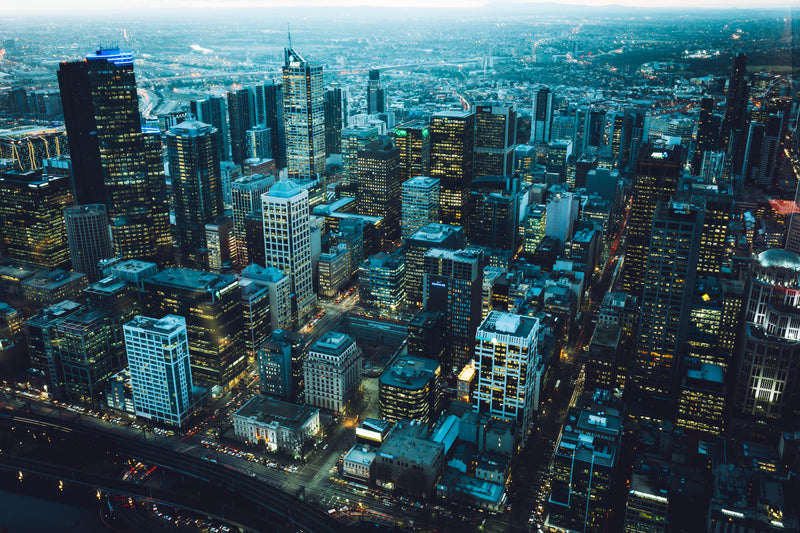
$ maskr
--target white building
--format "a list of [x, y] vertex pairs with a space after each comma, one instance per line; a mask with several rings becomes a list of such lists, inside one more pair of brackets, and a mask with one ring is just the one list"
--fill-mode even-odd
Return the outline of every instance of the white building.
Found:
[[254, 174], [239, 178], [231, 183], [231, 198], [233, 210], [233, 225], [236, 244], [236, 253], [237, 263], [242, 269], [252, 261], [247, 255], [245, 217], [254, 212], [261, 210], [261, 196], [268, 192], [270, 188], [275, 182], [275, 177], [270, 175]]
[[440, 179], [423, 176], [417, 176], [409, 179], [401, 185], [401, 218], [402, 238], [405, 239], [417, 231], [433, 223], [439, 223]]
[[305, 406], [301, 406], [281, 401], [261, 395], [256, 395], [247, 402], [233, 414], [234, 434], [252, 445], [263, 441], [268, 449], [273, 452], [280, 450], [291, 453], [297, 456], [301, 455], [304, 446], [314, 440], [320, 431], [319, 410]]
[[571, 192], [559, 192], [550, 196], [546, 206], [545, 235], [554, 239], [558, 239], [560, 248], [563, 251], [567, 242], [571, 240], [573, 233], [574, 224], [577, 219], [579, 211], [579, 197]]
[[349, 400], [353, 399], [360, 384], [362, 372], [362, 353], [356, 344], [355, 339], [346, 334], [330, 331], [312, 346], [304, 363], [304, 380], [306, 404], [315, 406], [335, 411], [341, 411]]
[[369, 446], [357, 444], [350, 449], [343, 457], [343, 475], [363, 482], [370, 483], [372, 476], [372, 466], [376, 457], [376, 453], [371, 450]]
[[186, 420], [191, 408], [192, 379], [185, 318], [173, 315], [168, 315], [161, 319], [137, 316], [123, 327], [130, 374], [135, 415], [171, 425], [181, 426]]
[[316, 304], [316, 295], [313, 291], [308, 191], [299, 187], [293, 181], [285, 180], [274, 185], [267, 194], [262, 195], [262, 206], [265, 243], [265, 256], [266, 266], [277, 268], [292, 278], [292, 292], [296, 295], [298, 321], [303, 322], [312, 314]]
[[[477, 376], [477, 385], [473, 398], [475, 410], [487, 413], [500, 419], [517, 421], [521, 425], [517, 435], [523, 437], [530, 426], [534, 412], [537, 408], [542, 369], [542, 361], [537, 349], [539, 319], [492, 310], [476, 332], [475, 365]], [[502, 394], [494, 394], [500, 390]]]

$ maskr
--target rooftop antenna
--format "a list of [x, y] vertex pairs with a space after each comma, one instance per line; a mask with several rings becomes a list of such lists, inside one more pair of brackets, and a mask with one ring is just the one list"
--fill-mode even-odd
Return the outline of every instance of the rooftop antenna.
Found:
[[291, 41], [290, 24], [291, 23], [287, 22], [287, 27], [288, 39], [289, 49], [293, 48], [292, 47]]

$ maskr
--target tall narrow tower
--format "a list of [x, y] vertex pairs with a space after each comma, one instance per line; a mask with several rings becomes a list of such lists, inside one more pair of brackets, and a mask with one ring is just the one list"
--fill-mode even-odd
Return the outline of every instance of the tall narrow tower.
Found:
[[384, 90], [381, 85], [380, 78], [380, 71], [376, 69], [371, 69], [369, 72], [369, 77], [367, 89], [367, 114], [384, 113], [385, 111], [385, 107]]
[[164, 243], [169, 242], [169, 226], [161, 223], [168, 214], [168, 205], [164, 201], [163, 167], [160, 159], [149, 157], [148, 141], [141, 128], [132, 53], [109, 48], [88, 56], [83, 62], [61, 63], [59, 71], [59, 84], [63, 100], [65, 120], [69, 143], [78, 165], [73, 167], [74, 188], [78, 195], [78, 203], [104, 203], [108, 209], [114, 246], [117, 254], [127, 258], [145, 259], [163, 263], [166, 259]]
[[324, 116], [323, 71], [321, 65], [311, 65], [299, 54], [291, 48], [285, 48], [285, 63], [283, 67], [283, 98], [287, 164], [290, 174], [303, 178], [313, 178], [325, 172], [325, 131]]
[[316, 304], [316, 295], [313, 291], [309, 215], [308, 191], [300, 188], [291, 181], [282, 181], [272, 187], [268, 193], [262, 195], [262, 206], [265, 242], [265, 255], [266, 267], [276, 267], [292, 278], [293, 306], [298, 320], [303, 321], [311, 314]]
[[166, 135], [173, 190], [177, 233], [183, 264], [187, 266], [202, 267], [205, 262], [202, 256], [206, 246], [206, 238], [205, 225], [222, 214], [222, 197], [218, 151], [218, 131], [211, 126], [197, 121], [185, 121], [171, 129]]
[[467, 111], [445, 111], [432, 115], [430, 131], [431, 155], [431, 169], [430, 176], [440, 180], [441, 185], [440, 202], [441, 208], [440, 215], [443, 224], [465, 225], [469, 217], [469, 205], [470, 185], [474, 176], [475, 113]]

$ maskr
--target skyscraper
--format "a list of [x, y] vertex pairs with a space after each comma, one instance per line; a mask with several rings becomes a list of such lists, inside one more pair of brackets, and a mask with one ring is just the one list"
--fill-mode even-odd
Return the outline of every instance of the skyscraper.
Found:
[[270, 129], [270, 143], [272, 151], [272, 157], [275, 161], [277, 169], [286, 168], [286, 141], [285, 134], [282, 84], [270, 81], [261, 85], [257, 85], [253, 88], [255, 97], [255, 124], [263, 125]]
[[192, 376], [185, 318], [173, 315], [167, 315], [159, 320], [138, 316], [124, 326], [125, 343], [128, 357], [135, 414], [154, 421], [179, 427], [185, 422], [192, 407]]
[[243, 376], [246, 369], [246, 356], [243, 318], [238, 283], [234, 277], [230, 276], [180, 268], [169, 268], [143, 280], [143, 311], [149, 317], [162, 318], [169, 314], [185, 317], [188, 343], [191, 357], [192, 377], [193, 381], [212, 388], [214, 393], [229, 389]]
[[433, 114], [431, 118], [430, 136], [431, 140], [431, 168], [430, 177], [440, 180], [441, 187], [440, 196], [440, 213], [442, 224], [464, 225], [469, 217], [469, 188], [474, 175], [475, 112], [465, 111], [446, 111]]
[[395, 144], [400, 150], [401, 183], [415, 176], [430, 176], [430, 124], [421, 120], [413, 120], [398, 125], [395, 129]]
[[[84, 62], [60, 64], [59, 82], [62, 96], [67, 103], [64, 110], [69, 142], [77, 155], [77, 164], [73, 164], [74, 190], [81, 191], [79, 201], [83, 203], [104, 203], [108, 209], [113, 241], [117, 255], [127, 258], [137, 258], [165, 262], [168, 247], [163, 244], [170, 242], [169, 225], [162, 223], [168, 215], [163, 178], [163, 163], [148, 155], [151, 151], [140, 124], [132, 54], [111, 48], [88, 56]], [[97, 173], [101, 169], [102, 180]]]
[[342, 128], [347, 126], [347, 91], [337, 86], [325, 88], [324, 97], [325, 141], [326, 149], [326, 156], [341, 153], [341, 134]]
[[341, 129], [340, 141], [342, 160], [342, 187], [341, 196], [355, 197], [357, 193], [358, 167], [358, 152], [370, 144], [378, 141], [378, 128], [374, 126], [361, 126], [355, 125]]
[[485, 105], [477, 107], [475, 118], [475, 170], [474, 177], [491, 176], [503, 176], [512, 174], [516, 141], [516, 110], [514, 106]]
[[413, 233], [406, 241], [406, 288], [407, 294], [406, 299], [409, 304], [421, 307], [424, 301], [423, 279], [424, 273], [424, 256], [428, 250], [435, 248], [455, 250], [463, 248], [465, 243], [464, 230], [460, 227], [436, 223], [427, 225]]
[[303, 57], [291, 48], [285, 48], [285, 62], [283, 69], [283, 96], [286, 139], [287, 165], [291, 174], [304, 178], [313, 178], [325, 172], [325, 138], [323, 76], [322, 66], [309, 64]]
[[360, 215], [383, 217], [384, 236], [387, 243], [400, 240], [401, 190], [399, 163], [400, 152], [398, 148], [377, 143], [368, 146], [358, 152], [357, 206]]
[[734, 373], [734, 413], [747, 419], [774, 424], [798, 419], [800, 412], [800, 333], [796, 326], [800, 321], [800, 257], [795, 253], [779, 249], [771, 249], [761, 253], [750, 261], [743, 318], [745, 331], [743, 341], [738, 343], [736, 367], [731, 369]]
[[190, 105], [191, 112], [195, 119], [201, 122], [208, 124], [217, 129], [219, 133], [219, 161], [230, 161], [230, 148], [226, 102], [225, 98], [216, 96], [209, 96], [201, 99], [192, 101]]
[[183, 264], [189, 266], [203, 266], [207, 260], [203, 258], [206, 248], [205, 225], [211, 222], [222, 214], [222, 196], [218, 155], [218, 131], [211, 126], [197, 121], [185, 121], [173, 128], [166, 134], [167, 146], [174, 201], [177, 236]]
[[535, 92], [533, 96], [533, 104], [531, 122], [531, 131], [530, 144], [550, 142], [550, 133], [553, 116], [553, 93], [548, 87], [542, 87]]
[[293, 311], [298, 321], [303, 322], [314, 310], [316, 303], [316, 295], [313, 291], [309, 215], [308, 191], [300, 188], [291, 181], [281, 181], [273, 186], [267, 194], [261, 195], [264, 230], [265, 254], [266, 266], [277, 268], [291, 277], [294, 297]]
[[416, 176], [402, 183], [401, 188], [401, 237], [406, 239], [418, 230], [433, 223], [437, 223], [439, 219], [440, 199], [440, 180], [423, 176]]
[[689, 314], [695, 282], [699, 248], [705, 207], [702, 199], [659, 201], [654, 213], [641, 300], [642, 304], [636, 353], [631, 374], [631, 382], [639, 396], [647, 399], [647, 409], [659, 416], [665, 416], [660, 405], [653, 400], [674, 400], [677, 396], [677, 386], [678, 370], [687, 335]]
[[646, 273], [647, 256], [654, 212], [658, 201], [666, 201], [675, 193], [682, 166], [681, 162], [680, 147], [666, 147], [655, 143], [642, 148], [639, 156], [628, 229], [627, 246], [622, 276], [622, 286], [628, 294], [638, 297], [642, 289]]
[[335, 411], [342, 411], [348, 402], [354, 398], [360, 384], [362, 369], [362, 354], [355, 341], [351, 336], [341, 333], [330, 331], [322, 336], [311, 348], [303, 366], [304, 370], [305, 399], [307, 404]]
[[731, 157], [733, 173], [739, 175], [742, 166], [747, 134], [746, 127], [749, 98], [749, 85], [746, 79], [746, 68], [747, 58], [741, 51], [734, 59], [731, 75], [729, 79], [725, 113], [722, 120], [719, 135], [719, 148]]
[[271, 129], [262, 124], [258, 124], [249, 129], [245, 133], [246, 144], [245, 153], [245, 159], [268, 159], [273, 157], [272, 138]]
[[67, 238], [73, 270], [85, 273], [91, 282], [99, 281], [100, 276], [97, 263], [102, 259], [107, 259], [113, 257], [113, 249], [111, 242], [105, 205], [101, 204], [90, 204], [92, 205], [74, 206], [63, 209]]
[[42, 171], [29, 171], [20, 173], [7, 172], [0, 175], [0, 243], [3, 249], [3, 255], [11, 260], [51, 268], [68, 268], [70, 259], [63, 213], [64, 208], [73, 205], [73, 199], [68, 178], [42, 175]]
[[704, 152], [715, 149], [718, 132], [714, 131], [714, 115], [713, 117], [714, 102], [713, 98], [702, 98], [700, 108], [698, 120], [697, 139], [694, 152], [692, 158], [692, 174], [696, 175], [700, 175]]
[[[623, 171], [635, 169], [643, 141], [646, 142], [648, 137], [646, 129], [646, 111], [642, 109], [626, 109], [622, 112], [621, 119], [618, 124], [615, 117], [615, 128], [619, 125], [619, 141], [617, 146], [618, 150], [613, 153], [617, 156], [617, 167]], [[614, 134], [616, 137], [616, 130]]]
[[385, 103], [384, 90], [381, 85], [380, 78], [380, 71], [376, 69], [370, 69], [367, 90], [367, 114], [385, 113]]
[[484, 262], [483, 252], [478, 249], [451, 250], [431, 249], [424, 255], [423, 301], [425, 311], [437, 311], [446, 313], [446, 327], [445, 336], [448, 346], [446, 353], [446, 360], [440, 362], [445, 372], [458, 371], [473, 357], [475, 345], [475, 333], [481, 321], [481, 293]]
[[235, 164], [242, 165], [245, 158], [247, 144], [246, 133], [255, 123], [253, 104], [253, 96], [250, 88], [245, 87], [227, 93], [229, 122], [230, 126], [231, 154], [231, 159]]
[[[255, 259], [250, 256], [247, 243], [246, 217], [252, 213], [261, 213], [261, 198], [263, 194], [267, 193], [275, 181], [274, 177], [257, 174], [241, 177], [233, 182], [231, 188], [234, 233], [236, 244], [236, 264], [239, 269], [243, 269]], [[258, 245], [263, 251], [263, 236], [258, 241]]]
[[539, 322], [537, 318], [522, 316], [494, 310], [489, 312], [486, 318], [477, 330], [475, 340], [475, 367], [477, 374], [477, 384], [473, 400], [475, 410], [487, 413], [498, 418], [519, 423], [518, 435], [522, 438], [530, 427], [538, 404], [543, 364], [537, 349]]

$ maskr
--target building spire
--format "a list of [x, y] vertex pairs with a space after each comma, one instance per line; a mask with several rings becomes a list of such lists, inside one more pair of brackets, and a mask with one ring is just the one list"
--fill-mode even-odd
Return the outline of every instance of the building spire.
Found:
[[287, 26], [288, 42], [288, 46], [290, 50], [292, 47], [291, 39], [290, 24], [291, 23], [287, 22]]

